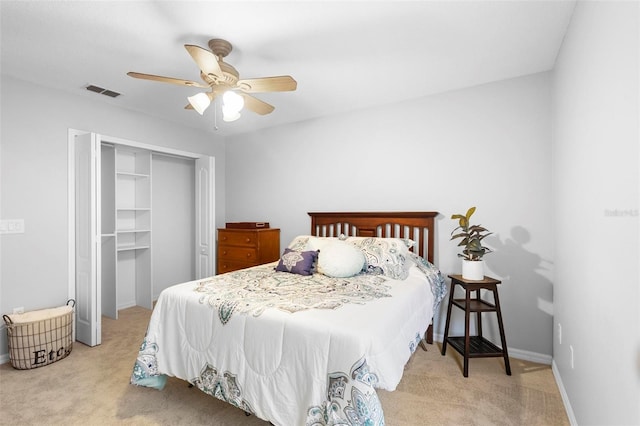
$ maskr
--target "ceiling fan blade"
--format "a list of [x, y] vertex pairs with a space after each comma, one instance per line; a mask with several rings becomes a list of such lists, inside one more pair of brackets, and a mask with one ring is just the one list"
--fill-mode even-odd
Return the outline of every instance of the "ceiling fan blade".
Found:
[[194, 87], [208, 88], [209, 86], [193, 81], [180, 79], [169, 77], [159, 76], [150, 74], [146, 74], [134, 72], [128, 72], [127, 75], [134, 78], [143, 79], [155, 81], [174, 84], [183, 86]]
[[290, 76], [276, 76], [274, 77], [269, 77], [250, 79], [243, 79], [238, 81], [237, 85], [239, 89], [247, 93], [270, 92], [293, 91], [297, 89], [297, 82]]
[[185, 44], [185, 47], [200, 69], [203, 73], [215, 79], [224, 79], [224, 76], [216, 57], [211, 51], [198, 46]]
[[240, 92], [239, 95], [244, 98], [244, 107], [256, 113], [261, 115], [265, 115], [270, 113], [276, 108], [271, 105], [248, 94]]

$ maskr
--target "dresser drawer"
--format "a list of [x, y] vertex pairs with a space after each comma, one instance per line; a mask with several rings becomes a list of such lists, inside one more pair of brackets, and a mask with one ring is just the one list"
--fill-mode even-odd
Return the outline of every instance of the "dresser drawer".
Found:
[[257, 261], [258, 258], [256, 249], [236, 246], [232, 246], [220, 245], [218, 257], [223, 260], [233, 260], [250, 262]]
[[257, 266], [251, 263], [236, 261], [219, 259], [217, 266], [217, 274], [222, 274], [224, 273], [242, 269], [253, 266]]
[[233, 245], [255, 247], [258, 243], [258, 237], [256, 232], [248, 231], [230, 231], [222, 229], [219, 232], [219, 245]]

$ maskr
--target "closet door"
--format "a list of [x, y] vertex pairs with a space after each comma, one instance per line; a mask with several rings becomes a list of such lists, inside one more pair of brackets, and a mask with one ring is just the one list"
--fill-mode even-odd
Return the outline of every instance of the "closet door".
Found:
[[214, 266], [215, 262], [215, 219], [214, 214], [215, 210], [214, 201], [214, 157], [205, 156], [200, 158], [196, 159], [195, 169], [196, 175], [195, 179], [196, 187], [196, 279], [206, 278], [215, 274]]
[[90, 346], [95, 346], [101, 343], [101, 280], [100, 267], [101, 246], [99, 233], [100, 225], [100, 137], [95, 134], [75, 135], [74, 147], [75, 229], [76, 334], [76, 340]]

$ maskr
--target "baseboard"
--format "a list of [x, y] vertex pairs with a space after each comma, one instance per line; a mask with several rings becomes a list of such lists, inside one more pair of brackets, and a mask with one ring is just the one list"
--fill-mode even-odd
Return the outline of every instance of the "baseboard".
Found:
[[542, 354], [529, 351], [521, 350], [512, 348], [508, 348], [509, 356], [514, 358], [528, 361], [547, 365], [551, 365], [553, 360], [551, 355]]
[[[508, 349], [509, 357], [542, 364], [548, 365], [552, 365], [552, 356], [550, 355], [532, 352], [509, 347]], [[434, 334], [434, 342], [442, 342], [444, 336], [440, 334]]]
[[118, 305], [117, 308], [118, 311], [130, 308], [138, 305], [136, 303], [135, 301], [129, 301], [131, 302], [120, 304], [122, 305]]
[[552, 363], [552, 371], [562, 399], [569, 421], [572, 426], [577, 426], [578, 424], [569, 400], [568, 395], [565, 389], [558, 369], [554, 359]]

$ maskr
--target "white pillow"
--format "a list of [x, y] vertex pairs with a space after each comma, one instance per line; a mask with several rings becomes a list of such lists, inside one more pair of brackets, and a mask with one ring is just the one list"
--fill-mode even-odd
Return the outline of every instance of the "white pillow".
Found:
[[340, 241], [325, 241], [317, 244], [320, 251], [318, 256], [317, 267], [318, 272], [330, 277], [350, 277], [358, 274], [363, 270], [365, 263], [365, 258], [362, 251], [350, 244]]

